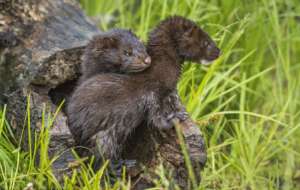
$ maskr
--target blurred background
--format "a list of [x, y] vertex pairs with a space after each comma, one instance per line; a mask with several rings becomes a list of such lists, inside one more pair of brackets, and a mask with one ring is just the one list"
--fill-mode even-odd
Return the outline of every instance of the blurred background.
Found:
[[161, 20], [171, 15], [182, 15], [195, 21], [209, 33], [221, 48], [223, 53], [222, 57], [210, 67], [186, 64], [178, 88], [181, 98], [194, 120], [198, 122], [200, 127], [204, 134], [208, 150], [208, 162], [203, 174], [201, 189], [300, 189], [300, 73], [300, 0], [117, 0], [113, 1], [101, 0], [80, 0], [81, 4], [86, 13], [94, 20], [103, 31], [115, 27], [130, 28], [135, 32], [146, 42], [148, 32]]

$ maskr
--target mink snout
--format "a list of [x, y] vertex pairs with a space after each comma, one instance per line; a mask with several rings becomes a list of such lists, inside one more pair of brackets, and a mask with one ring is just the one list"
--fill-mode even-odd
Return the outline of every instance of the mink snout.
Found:
[[144, 63], [149, 64], [151, 64], [151, 57], [149, 56], [147, 56], [144, 61]]
[[207, 59], [208, 61], [212, 61], [218, 58], [221, 54], [221, 50], [217, 47], [216, 46], [214, 47], [208, 47], [207, 50]]

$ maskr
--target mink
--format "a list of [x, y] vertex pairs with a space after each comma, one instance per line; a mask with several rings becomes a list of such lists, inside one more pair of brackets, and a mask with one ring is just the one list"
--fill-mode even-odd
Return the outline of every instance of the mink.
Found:
[[97, 74], [85, 81], [77, 87], [71, 98], [67, 111], [69, 118], [69, 126], [77, 144], [91, 149], [96, 158], [103, 158], [114, 160], [120, 160], [120, 153], [127, 138], [137, 126], [146, 121], [149, 125], [163, 129], [168, 129], [172, 127], [171, 118], [180, 118], [180, 113], [169, 113], [165, 114], [165, 109], [171, 110], [178, 105], [164, 105], [167, 99], [176, 92], [176, 86], [179, 79], [184, 61], [192, 61], [196, 63], [201, 63], [201, 61], [210, 62], [218, 58], [220, 54], [220, 50], [210, 36], [199, 27], [191, 20], [178, 16], [173, 16], [162, 21], [149, 35], [149, 39], [147, 45], [147, 51], [151, 58], [151, 66], [147, 69], [141, 72], [126, 74], [111, 73]]
[[133, 73], [143, 71], [151, 65], [151, 58], [147, 55], [146, 49], [144, 45], [138, 38], [134, 33], [129, 30], [123, 29], [113, 29], [98, 35], [94, 36], [90, 41], [84, 51], [82, 58], [81, 70], [82, 74], [80, 80], [83, 81], [91, 77], [100, 73]]

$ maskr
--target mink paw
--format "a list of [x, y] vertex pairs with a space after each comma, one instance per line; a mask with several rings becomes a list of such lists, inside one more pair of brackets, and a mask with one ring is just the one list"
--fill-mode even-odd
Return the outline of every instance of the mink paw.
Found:
[[181, 112], [176, 112], [175, 117], [178, 118], [180, 122], [182, 122], [189, 118], [189, 114], [187, 112], [183, 111]]
[[156, 119], [154, 123], [161, 129], [167, 130], [173, 128], [174, 126], [174, 121], [176, 120], [180, 122], [184, 121], [189, 118], [188, 113], [186, 112], [174, 112], [176, 113], [171, 113], [166, 116], [161, 116]]
[[174, 126], [174, 121], [176, 120], [180, 122], [182, 122], [189, 118], [189, 116], [187, 112], [175, 112], [177, 113], [172, 113], [168, 115], [166, 119], [169, 126], [169, 128], [175, 127]]

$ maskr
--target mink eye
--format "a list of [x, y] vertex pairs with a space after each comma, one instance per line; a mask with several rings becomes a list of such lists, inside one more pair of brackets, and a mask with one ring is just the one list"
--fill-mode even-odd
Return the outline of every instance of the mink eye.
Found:
[[124, 50], [124, 55], [129, 56], [133, 55], [132, 54], [132, 52], [127, 50]]

